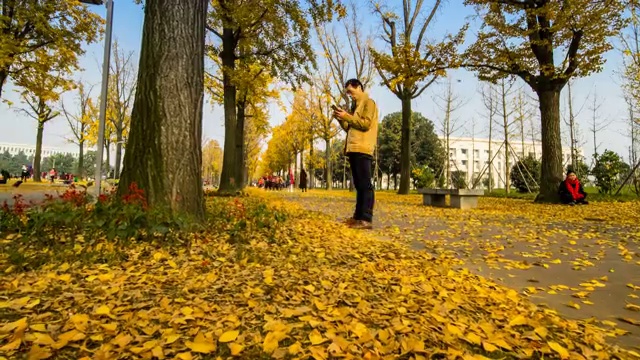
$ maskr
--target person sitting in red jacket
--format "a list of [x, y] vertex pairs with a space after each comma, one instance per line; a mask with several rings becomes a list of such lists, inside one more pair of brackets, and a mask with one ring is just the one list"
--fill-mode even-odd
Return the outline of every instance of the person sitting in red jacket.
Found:
[[567, 173], [566, 179], [562, 181], [559, 187], [559, 193], [562, 203], [570, 205], [583, 204], [589, 204], [586, 200], [587, 193], [585, 192], [583, 187], [576, 175], [574, 171], [570, 170]]

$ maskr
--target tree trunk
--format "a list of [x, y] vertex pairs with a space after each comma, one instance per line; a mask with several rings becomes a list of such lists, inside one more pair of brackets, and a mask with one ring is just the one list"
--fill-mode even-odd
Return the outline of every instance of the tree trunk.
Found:
[[9, 69], [8, 67], [0, 70], [0, 99], [2, 99], [2, 94], [3, 86], [6, 82], [9, 76]]
[[42, 182], [41, 175], [42, 143], [43, 139], [43, 135], [44, 123], [39, 121], [37, 127], [36, 146], [33, 166], [34, 178], [34, 182]]
[[309, 155], [311, 162], [310, 160], [310, 165], [308, 171], [308, 178], [309, 188], [314, 188], [315, 186], [315, 177], [314, 175], [315, 173], [313, 165], [313, 158], [314, 150], [313, 139], [311, 139], [310, 153]]
[[389, 172], [387, 175], [387, 183], [386, 190], [389, 190], [390, 188], [391, 179], [391, 175]]
[[223, 45], [223, 50], [220, 56], [223, 68], [230, 71], [223, 71], [223, 101], [225, 124], [225, 135], [222, 171], [220, 181], [219, 192], [224, 193], [236, 193], [238, 186], [235, 176], [237, 164], [236, 143], [237, 122], [236, 105], [237, 88], [232, 82], [230, 74], [235, 68], [235, 49], [237, 44], [235, 38], [233, 29], [229, 28], [224, 28], [222, 41]]
[[79, 145], [79, 149], [78, 164], [76, 172], [79, 178], [83, 179], [85, 175], [84, 172], [84, 140], [80, 140], [78, 144]]
[[326, 149], [325, 154], [325, 178], [327, 179], [326, 184], [326, 189], [328, 190], [332, 190], [333, 186], [332, 185], [332, 181], [331, 181], [333, 177], [332, 171], [331, 156], [331, 139], [327, 138], [325, 138], [325, 145]]
[[562, 180], [562, 150], [560, 132], [560, 104], [559, 99], [560, 93], [560, 89], [551, 89], [547, 90], [538, 91], [539, 103], [541, 118], [542, 155], [541, 164], [541, 175], [540, 192], [535, 200], [538, 202], [558, 202], [559, 198], [557, 192], [558, 185]]
[[576, 147], [575, 130], [575, 120], [573, 110], [573, 105], [571, 87], [571, 83], [570, 81], [567, 83], [568, 95], [569, 122], [570, 130], [570, 142], [571, 158], [571, 162], [572, 170], [576, 171], [577, 165]]
[[406, 95], [402, 100], [402, 116], [401, 139], [401, 157], [400, 166], [401, 170], [400, 175], [400, 186], [397, 194], [408, 194], [410, 187], [410, 177], [411, 137], [411, 97]]
[[104, 143], [104, 147], [105, 147], [103, 151], [107, 152], [106, 153], [105, 159], [106, 163], [106, 167], [103, 167], [104, 170], [106, 170], [106, 178], [108, 179], [110, 176], [111, 167], [110, 158], [110, 142], [105, 141]]
[[118, 178], [120, 177], [121, 169], [122, 155], [123, 143], [122, 145], [123, 138], [122, 133], [118, 133], [117, 136], [116, 150], [115, 159], [115, 173], [114, 178]]
[[242, 190], [245, 186], [244, 175], [243, 170], [246, 164], [245, 155], [244, 139], [246, 115], [246, 95], [239, 101], [237, 101], [236, 127], [235, 134], [235, 153], [238, 160], [234, 167], [235, 178], [235, 190]]
[[149, 206], [169, 209], [174, 213], [185, 213], [201, 220], [204, 216], [202, 173], [202, 114], [204, 83], [205, 20], [207, 13], [208, 0], [194, 0], [186, 2], [179, 0], [148, 0], [145, 4], [145, 15], [137, 85], [131, 119], [130, 134], [124, 159], [124, 166], [118, 190], [120, 195], [126, 194], [130, 185], [134, 183], [144, 190]]

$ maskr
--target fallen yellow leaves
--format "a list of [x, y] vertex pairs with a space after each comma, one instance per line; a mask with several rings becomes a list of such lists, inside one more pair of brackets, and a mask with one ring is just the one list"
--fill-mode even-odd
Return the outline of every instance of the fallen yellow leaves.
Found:
[[[11, 359], [23, 353], [36, 360], [64, 354], [76, 358], [128, 359], [132, 358], [187, 359], [240, 357], [245, 359], [276, 358], [428, 359], [436, 357], [468, 360], [494, 358], [603, 358], [622, 351], [606, 344], [605, 338], [609, 333], [593, 323], [568, 320], [551, 311], [537, 307], [517, 292], [458, 268], [456, 258], [413, 251], [400, 244], [379, 240], [345, 228], [315, 214], [308, 214], [288, 205], [291, 218], [272, 239], [253, 235], [241, 248], [230, 244], [226, 234], [195, 234], [187, 240], [189, 245], [166, 249], [157, 244], [139, 244], [127, 251], [125, 260], [119, 265], [49, 264], [40, 270], [7, 275], [0, 285], [0, 308], [7, 318], [0, 323], [0, 355]], [[588, 297], [587, 290], [572, 290], [580, 300]], [[503, 262], [509, 266], [527, 268], [529, 264]], [[585, 282], [595, 289], [605, 280]], [[533, 286], [526, 291], [533, 293], [547, 291]], [[548, 257], [551, 269], [557, 262]], [[558, 292], [570, 287], [556, 286]]]

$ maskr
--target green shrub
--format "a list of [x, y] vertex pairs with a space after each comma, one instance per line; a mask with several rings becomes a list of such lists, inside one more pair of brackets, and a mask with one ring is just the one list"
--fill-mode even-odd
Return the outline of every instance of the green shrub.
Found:
[[429, 167], [425, 166], [421, 167], [417, 167], [412, 170], [412, 177], [414, 184], [415, 188], [421, 189], [424, 188], [433, 188], [435, 181], [435, 176]]
[[626, 163], [624, 163], [618, 154], [610, 150], [606, 150], [600, 155], [596, 156], [596, 163], [591, 173], [595, 178], [596, 185], [601, 193], [606, 194], [611, 194], [619, 184], [622, 176], [629, 167]]
[[532, 192], [536, 192], [539, 190], [539, 186], [541, 173], [541, 162], [532, 156], [527, 156], [514, 164], [511, 169], [510, 174], [511, 185], [521, 193]]

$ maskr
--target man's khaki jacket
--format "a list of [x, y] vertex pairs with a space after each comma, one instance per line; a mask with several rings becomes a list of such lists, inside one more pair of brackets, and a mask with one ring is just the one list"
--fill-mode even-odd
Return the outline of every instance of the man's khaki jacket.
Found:
[[347, 133], [345, 148], [345, 153], [361, 153], [373, 156], [377, 141], [379, 115], [376, 103], [365, 93], [360, 101], [356, 100], [356, 107], [354, 112], [346, 116], [344, 120], [339, 120], [340, 125]]

